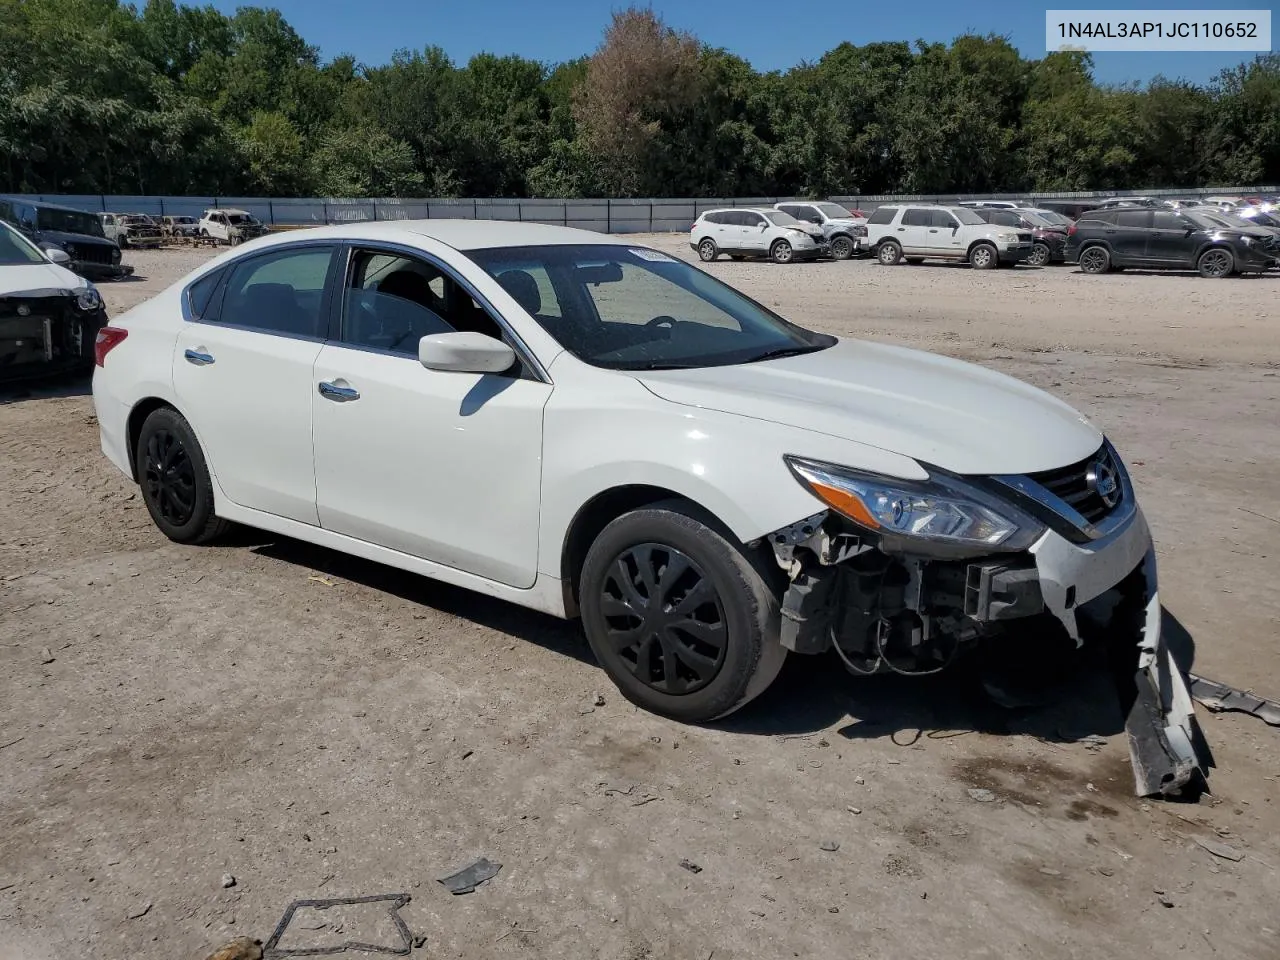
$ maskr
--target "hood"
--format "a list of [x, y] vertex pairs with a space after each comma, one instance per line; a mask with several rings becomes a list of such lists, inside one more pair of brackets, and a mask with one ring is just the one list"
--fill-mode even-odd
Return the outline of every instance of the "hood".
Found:
[[[841, 340], [833, 347], [800, 356], [740, 365], [637, 373], [638, 379], [655, 395], [670, 402], [773, 422], [873, 446], [960, 474], [992, 474], [1037, 472], [1079, 462], [1098, 449], [1103, 437], [1082, 415], [1060, 400], [1025, 383], [979, 366], [929, 353], [865, 341]], [[802, 438], [798, 436], [796, 454], [804, 455]]]
[[62, 295], [68, 292], [82, 289], [88, 286], [87, 281], [58, 265], [48, 262], [39, 264], [0, 265], [0, 296], [25, 296], [30, 297]]
[[59, 244], [87, 245], [116, 246], [115, 242], [106, 238], [87, 234], [71, 233], [63, 231], [49, 230], [39, 230], [39, 240]]

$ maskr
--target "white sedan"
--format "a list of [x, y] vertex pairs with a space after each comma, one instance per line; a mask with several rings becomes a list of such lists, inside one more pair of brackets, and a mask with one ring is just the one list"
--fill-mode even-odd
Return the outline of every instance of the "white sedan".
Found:
[[1122, 463], [1098, 430], [1064, 403], [1019, 381], [953, 359], [805, 330], [683, 261], [627, 239], [544, 225], [470, 221], [422, 221], [329, 227], [260, 239], [220, 256], [101, 331], [93, 386], [103, 451], [141, 490], [156, 525], [175, 542], [202, 544], [237, 522], [388, 564], [563, 617], [581, 617], [592, 651], [625, 696], [649, 710], [695, 723], [721, 717], [755, 697], [773, 681], [787, 653], [835, 653], [853, 674], [932, 672], [1019, 629], [1041, 670], [1058, 669], [1099, 616], [1119, 635], [1121, 684], [1146, 745], [1134, 754], [1140, 792], [1176, 791], [1196, 773], [1191, 702], [1162, 642], [1151, 538]]

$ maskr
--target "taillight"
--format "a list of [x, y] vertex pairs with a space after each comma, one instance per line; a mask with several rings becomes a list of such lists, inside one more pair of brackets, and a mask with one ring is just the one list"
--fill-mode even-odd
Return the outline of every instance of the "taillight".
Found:
[[1073, 236], [1076, 231], [1076, 223], [1073, 221], [1069, 226], [1067, 230], [1067, 236]]
[[95, 338], [94, 351], [95, 362], [96, 366], [103, 367], [108, 353], [116, 346], [125, 340], [128, 334], [127, 330], [109, 326], [105, 326], [99, 330]]

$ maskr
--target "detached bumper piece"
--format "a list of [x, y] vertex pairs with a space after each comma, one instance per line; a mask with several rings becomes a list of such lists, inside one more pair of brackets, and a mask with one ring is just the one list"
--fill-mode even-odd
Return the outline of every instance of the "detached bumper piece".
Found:
[[1191, 696], [1212, 712], [1243, 712], [1259, 718], [1270, 726], [1280, 727], [1280, 703], [1259, 697], [1248, 691], [1239, 690], [1194, 674], [1189, 674]]

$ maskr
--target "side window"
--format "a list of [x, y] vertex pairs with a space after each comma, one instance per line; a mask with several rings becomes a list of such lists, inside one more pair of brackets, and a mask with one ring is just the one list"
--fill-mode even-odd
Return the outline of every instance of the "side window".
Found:
[[1116, 223], [1117, 213], [1113, 210], [1096, 210], [1082, 214], [1081, 220], [1085, 222], [1089, 221], [1114, 226]]
[[232, 267], [217, 322], [295, 337], [324, 338], [326, 331], [322, 308], [323, 295], [333, 252], [333, 247], [307, 247], [290, 249], [247, 259]]
[[931, 212], [932, 227], [950, 230], [959, 228], [959, 223], [952, 214], [944, 210], [935, 210]]
[[1190, 226], [1190, 222], [1172, 211], [1155, 211], [1153, 226], [1158, 229], [1179, 230], [1185, 230]]
[[711, 224], [724, 225], [726, 222], [726, 216], [724, 213], [716, 212], [712, 212], [704, 215], [704, 221]]
[[344, 300], [341, 337], [344, 343], [417, 356], [418, 342], [425, 335], [455, 332], [476, 332], [504, 340], [501, 328], [483, 307], [472, 298], [465, 288], [437, 266], [424, 260], [379, 251], [357, 251], [353, 254]]
[[203, 318], [210, 305], [213, 296], [222, 277], [222, 271], [215, 270], [191, 284], [186, 293], [189, 309], [192, 316], [196, 318]]
[[753, 228], [759, 228], [765, 222], [763, 217], [759, 214], [754, 212], [743, 212], [738, 215], [742, 218], [742, 225]]
[[1135, 209], [1119, 209], [1117, 213], [1117, 226], [1124, 228], [1146, 228], [1151, 226], [1151, 212], [1147, 210]]
[[996, 225], [1015, 227], [1019, 225], [1021, 218], [1016, 213], [1003, 209], [994, 209], [991, 214], [990, 222]]
[[798, 219], [802, 218], [804, 214], [802, 212], [805, 208], [801, 206], [793, 204], [782, 204], [777, 207], [778, 210]]
[[811, 206], [800, 206], [786, 211], [799, 220], [820, 223], [822, 222], [822, 217], [818, 210]]
[[884, 225], [892, 223], [898, 208], [888, 207], [880, 207], [873, 211], [868, 220], [868, 224]]
[[928, 226], [932, 224], [932, 211], [927, 209], [915, 208], [910, 208], [905, 211], [902, 219], [903, 226]]

